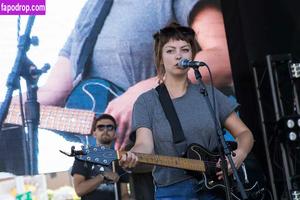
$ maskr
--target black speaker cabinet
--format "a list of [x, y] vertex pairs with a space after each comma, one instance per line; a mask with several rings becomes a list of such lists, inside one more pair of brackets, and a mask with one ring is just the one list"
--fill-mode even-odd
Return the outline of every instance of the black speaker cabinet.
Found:
[[27, 175], [26, 165], [27, 167], [28, 165], [26, 157], [26, 151], [27, 151], [25, 139], [26, 138], [24, 133], [22, 127], [18, 126], [4, 126], [0, 132], [0, 171], [3, 172], [7, 172], [12, 173], [16, 175]]

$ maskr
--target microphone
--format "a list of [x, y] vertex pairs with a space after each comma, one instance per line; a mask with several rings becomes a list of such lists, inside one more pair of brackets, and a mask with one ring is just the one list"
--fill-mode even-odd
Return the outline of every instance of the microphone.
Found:
[[207, 66], [206, 63], [199, 61], [194, 61], [186, 59], [181, 59], [178, 63], [177, 65], [181, 68], [184, 69], [191, 67], [192, 68], [197, 68], [203, 66]]

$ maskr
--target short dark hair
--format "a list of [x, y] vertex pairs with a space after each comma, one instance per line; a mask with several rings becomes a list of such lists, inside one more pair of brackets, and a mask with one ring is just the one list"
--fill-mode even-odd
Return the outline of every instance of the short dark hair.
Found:
[[112, 115], [104, 113], [104, 114], [99, 115], [101, 116], [96, 117], [95, 121], [94, 119], [93, 129], [95, 132], [96, 127], [96, 123], [100, 120], [104, 119], [108, 119], [112, 121], [114, 123], [115, 129], [117, 126], [117, 124], [115, 119]]
[[163, 65], [162, 64], [162, 49], [165, 44], [171, 40], [181, 40], [185, 41], [191, 45], [192, 53], [193, 60], [196, 54], [200, 49], [200, 48], [196, 40], [195, 35], [196, 35], [193, 29], [189, 27], [183, 26], [174, 21], [168, 25], [153, 35], [154, 41], [154, 56], [157, 73], [159, 80], [159, 82], [162, 82], [164, 74], [165, 74], [165, 69]]

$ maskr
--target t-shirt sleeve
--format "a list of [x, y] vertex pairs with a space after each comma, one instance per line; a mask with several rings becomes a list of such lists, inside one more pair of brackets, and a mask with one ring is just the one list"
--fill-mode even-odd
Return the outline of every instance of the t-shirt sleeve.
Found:
[[60, 50], [59, 55], [60, 56], [67, 57], [65, 58], [70, 58], [71, 52], [71, 47], [74, 35], [75, 30], [73, 30], [71, 34], [68, 37], [68, 38], [65, 43], [62, 49]]
[[151, 118], [149, 114], [149, 106], [146, 102], [145, 95], [141, 95], [137, 100], [134, 105], [133, 109], [132, 118], [132, 131], [134, 132], [139, 128], [143, 127], [151, 129], [152, 125], [151, 120]]
[[71, 53], [72, 49], [72, 43], [77, 40], [75, 40], [76, 36], [78, 37], [78, 36], [86, 34], [85, 25], [86, 27], [89, 17], [87, 16], [91, 15], [92, 9], [94, 5], [94, 0], [91, 0], [87, 1], [81, 10], [75, 23], [75, 25], [73, 29], [67, 39], [62, 49], [60, 50], [59, 55], [62, 56], [69, 58], [70, 58]]
[[223, 124], [229, 115], [233, 112], [237, 111], [239, 104], [233, 101], [230, 101], [229, 97], [225, 96], [222, 92], [221, 93], [218, 89], [214, 88], [216, 101], [217, 105], [218, 115], [219, 113], [219, 119], [222, 125], [224, 125]]
[[85, 165], [85, 162], [75, 159], [73, 165], [71, 173], [72, 177], [75, 174], [79, 174], [85, 177], [88, 177], [88, 172], [87, 167], [89, 167]]

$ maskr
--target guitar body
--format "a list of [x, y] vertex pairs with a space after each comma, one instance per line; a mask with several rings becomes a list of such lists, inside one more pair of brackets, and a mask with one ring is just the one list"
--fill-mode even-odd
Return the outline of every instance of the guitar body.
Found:
[[[201, 146], [197, 144], [192, 144], [188, 146], [186, 152], [185, 157], [189, 159], [203, 160], [205, 163], [205, 172], [188, 171], [188, 173], [194, 177], [199, 180], [199, 184], [203, 184], [202, 189], [207, 190], [217, 189], [218, 190], [223, 189], [223, 192], [225, 188], [223, 180], [217, 180], [216, 172], [222, 170], [216, 167], [216, 163], [217, 163], [220, 157], [217, 153], [211, 152]], [[253, 199], [261, 199], [264, 195], [264, 193], [257, 193], [263, 186], [263, 180], [262, 176], [261, 171], [255, 171], [258, 173], [253, 173], [253, 169], [249, 169], [247, 164], [247, 160], [245, 160], [245, 170], [244, 172], [241, 166], [238, 170], [238, 173], [245, 190], [248, 195], [250, 200]], [[236, 182], [233, 178], [233, 176], [230, 176], [229, 179], [231, 186], [231, 193], [234, 198], [238, 200], [241, 199], [238, 190]], [[256, 195], [252, 195], [256, 193]]]
[[[217, 172], [216, 163], [217, 163], [219, 159], [219, 155], [215, 153], [211, 152], [207, 150], [203, 147], [197, 144], [193, 143], [194, 144], [190, 144], [187, 149], [185, 155], [186, 158], [192, 159], [201, 160], [205, 161], [205, 172], [201, 173], [194, 171], [188, 171], [188, 173], [199, 180], [202, 180], [203, 178], [207, 178], [207, 182], [211, 182], [215, 183], [211, 186], [213, 186], [221, 182], [217, 180], [216, 173]], [[202, 176], [206, 175], [205, 176], [205, 177]]]

